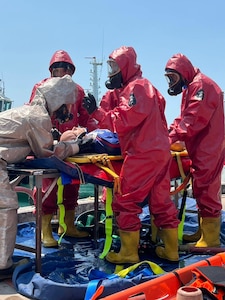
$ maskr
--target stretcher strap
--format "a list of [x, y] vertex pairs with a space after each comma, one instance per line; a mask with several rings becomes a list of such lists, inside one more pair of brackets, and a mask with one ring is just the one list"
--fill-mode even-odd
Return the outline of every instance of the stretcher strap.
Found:
[[183, 232], [185, 217], [186, 204], [187, 192], [187, 187], [189, 183], [191, 177], [191, 173], [190, 173], [186, 176], [184, 172], [184, 171], [181, 158], [181, 153], [183, 152], [174, 152], [174, 155], [172, 156], [175, 156], [178, 166], [179, 171], [183, 182], [182, 181], [181, 185], [176, 188], [175, 191], [174, 191], [169, 194], [173, 195], [180, 192], [180, 191], [184, 190], [178, 219], [179, 217], [180, 222], [178, 226], [178, 240], [182, 242], [183, 236]]
[[[85, 298], [85, 300], [92, 299], [90, 300], [95, 300], [99, 299], [99, 298], [102, 294], [104, 290], [104, 286], [102, 285], [100, 285], [97, 289], [97, 287], [96, 285], [97, 290], [96, 291], [94, 294], [92, 292], [92, 297], [90, 298]], [[89, 294], [88, 295], [89, 297]]]
[[182, 178], [182, 180], [184, 180], [186, 176], [185, 175], [181, 159], [180, 153], [178, 152], [176, 152], [175, 155], [177, 162], [180, 174]]
[[72, 163], [76, 168], [78, 175], [80, 183], [81, 184], [85, 184], [84, 174], [83, 173], [80, 167], [76, 162], [72, 162]]
[[113, 156], [105, 153], [103, 154], [89, 154], [91, 155], [85, 154], [84, 156], [84, 154], [71, 157], [66, 158], [66, 161], [74, 163], [74, 162], [79, 164], [79, 163], [102, 162], [107, 158], [111, 161], [118, 160], [123, 160], [123, 157], [119, 155]]
[[185, 175], [182, 163], [181, 157], [185, 156], [189, 156], [188, 155], [187, 151], [176, 152], [172, 151], [171, 153], [173, 157], [175, 157], [177, 162], [179, 171], [182, 179], [182, 181], [181, 185], [176, 188], [173, 192], [170, 192], [170, 195], [174, 195], [178, 193], [186, 188], [190, 180], [191, 176], [190, 172], [187, 176]]
[[118, 193], [121, 194], [121, 190], [120, 179], [119, 175], [116, 173], [112, 165], [111, 160], [122, 160], [122, 156], [110, 156], [106, 154], [93, 154], [91, 155], [80, 156], [72, 157], [68, 157], [66, 160], [73, 163], [92, 163], [94, 164], [105, 171], [107, 173], [113, 177], [114, 181], [114, 185], [113, 189], [114, 193]]
[[112, 204], [112, 200], [113, 196], [112, 189], [108, 188], [107, 187], [106, 198], [106, 213], [105, 226], [105, 230], [106, 238], [105, 240], [103, 252], [99, 255], [99, 258], [104, 259], [104, 258], [107, 254], [109, 251], [111, 247], [112, 241], [113, 221], [113, 215]]
[[189, 173], [185, 178], [184, 180], [174, 191], [170, 192], [170, 195], [174, 195], [185, 189], [189, 183], [190, 177], [191, 179], [191, 174]]
[[59, 208], [59, 224], [63, 229], [64, 232], [63, 233], [60, 237], [58, 241], [58, 244], [60, 244], [63, 237], [67, 229], [67, 226], [64, 221], [65, 215], [65, 207], [63, 203], [63, 194], [64, 186], [63, 186], [61, 177], [59, 177], [57, 181], [58, 188], [57, 193], [57, 204]]
[[[95, 293], [101, 280], [102, 279], [97, 279], [89, 281], [86, 291], [85, 295], [84, 300], [96, 299], [98, 298], [93, 298], [92, 296], [94, 295], [95, 297]], [[101, 288], [102, 292], [97, 294], [101, 295], [103, 291], [103, 287], [102, 290]]]
[[118, 193], [121, 194], [121, 187], [120, 178], [118, 174], [117, 174], [112, 170], [110, 168], [99, 163], [95, 163], [95, 165], [104, 170], [104, 171], [112, 176], [114, 180], [113, 191], [114, 193]]
[[146, 264], [150, 267], [154, 274], [158, 275], [166, 273], [160, 266], [155, 263], [154, 263], [150, 261], [146, 261], [146, 260], [135, 264], [125, 269], [124, 269], [117, 273], [118, 276], [124, 278], [131, 272], [138, 268], [141, 265]]
[[118, 193], [121, 194], [121, 191], [120, 178], [118, 174], [117, 175], [113, 167], [108, 155], [106, 154], [100, 154], [102, 155], [95, 156], [91, 156], [89, 157], [90, 161], [100, 168], [102, 169], [113, 177], [114, 181], [114, 185], [113, 189], [114, 193]]
[[[142, 262], [135, 264], [125, 269], [124, 269], [117, 273], [114, 273], [110, 275], [106, 278], [104, 279], [112, 280], [116, 278], [132, 278], [132, 272], [139, 267], [146, 264], [148, 265], [149, 269], [145, 268], [139, 272], [143, 275], [149, 276], [153, 274], [157, 275], [161, 275], [166, 273], [160, 266], [150, 261], [142, 261]], [[86, 297], [85, 300], [92, 299], [90, 300], [95, 300], [100, 299], [104, 291], [104, 285], [100, 285], [99, 287], [99, 282], [102, 281], [102, 277], [98, 282], [95, 281], [94, 283], [96, 288], [97, 288], [96, 292], [93, 294], [94, 285], [91, 286], [91, 290], [88, 294], [89, 298]], [[92, 298], [91, 296], [90, 298], [91, 294], [90, 292], [92, 292]]]
[[112, 237], [113, 217], [112, 204], [113, 192], [117, 192], [121, 193], [120, 184], [120, 179], [118, 175], [116, 174], [114, 169], [108, 156], [108, 155], [103, 154], [101, 155], [87, 156], [91, 163], [93, 163], [97, 166], [102, 169], [109, 174], [114, 178], [114, 186], [113, 190], [109, 188], [107, 188], [106, 201], [106, 212], [105, 227], [105, 231], [106, 237], [103, 251], [99, 256], [99, 258], [104, 259], [104, 258], [110, 250], [112, 242]]
[[186, 202], [187, 195], [187, 191], [185, 188], [182, 199], [179, 213], [178, 218], [180, 221], [179, 225], [178, 226], [178, 239], [181, 243], [183, 240], [183, 233], [185, 218]]

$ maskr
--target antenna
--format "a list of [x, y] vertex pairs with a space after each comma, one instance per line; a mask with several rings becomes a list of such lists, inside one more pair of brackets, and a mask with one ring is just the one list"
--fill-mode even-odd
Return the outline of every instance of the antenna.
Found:
[[94, 96], [98, 104], [99, 104], [100, 99], [99, 98], [99, 88], [98, 81], [99, 83], [98, 72], [98, 66], [102, 66], [102, 62], [98, 62], [96, 61], [96, 57], [84, 57], [87, 59], [91, 59], [90, 65], [91, 63], [93, 66], [93, 70], [92, 68], [90, 80], [91, 80], [90, 86], [92, 86], [92, 93]]

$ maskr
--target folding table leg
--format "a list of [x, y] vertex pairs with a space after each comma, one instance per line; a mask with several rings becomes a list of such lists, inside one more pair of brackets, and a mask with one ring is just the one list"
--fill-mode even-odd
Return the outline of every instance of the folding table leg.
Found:
[[36, 270], [34, 270], [38, 273], [41, 273], [41, 246], [42, 248], [41, 241], [41, 236], [42, 216], [42, 184], [43, 172], [39, 171], [38, 171], [34, 173], [35, 179], [35, 184], [37, 189], [36, 204], [36, 230], [35, 234], [36, 242], [36, 263]]
[[94, 245], [97, 250], [98, 246], [99, 230], [98, 214], [99, 204], [98, 206], [99, 194], [99, 187], [98, 185], [94, 185]]

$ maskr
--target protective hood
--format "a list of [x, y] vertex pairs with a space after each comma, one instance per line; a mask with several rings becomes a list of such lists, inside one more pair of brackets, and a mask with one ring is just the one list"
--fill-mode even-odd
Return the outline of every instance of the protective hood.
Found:
[[123, 46], [113, 51], [109, 56], [109, 58], [111, 58], [115, 60], [119, 67], [121, 71], [123, 80], [123, 84], [125, 84], [133, 77], [137, 75], [141, 76], [142, 74], [140, 65], [136, 63], [136, 60], [137, 56], [135, 50], [131, 47], [129, 47]]
[[198, 70], [196, 69], [185, 55], [179, 53], [172, 56], [167, 63], [165, 69], [172, 69], [180, 73], [187, 83], [188, 84], [192, 81]]
[[71, 65], [73, 73], [75, 72], [75, 68], [76, 69], [74, 64], [71, 58], [67, 52], [63, 50], [59, 50], [55, 52], [52, 57], [50, 61], [49, 68], [50, 73], [51, 71], [51, 67], [54, 63], [58, 62], [62, 62], [69, 63]]
[[76, 100], [77, 88], [75, 83], [69, 75], [66, 75], [62, 77], [54, 77], [50, 78], [45, 81], [37, 88], [35, 96], [31, 104], [31, 105], [40, 104], [40, 102], [42, 102], [46, 101], [49, 113], [52, 116], [53, 113], [64, 104], [74, 104]]

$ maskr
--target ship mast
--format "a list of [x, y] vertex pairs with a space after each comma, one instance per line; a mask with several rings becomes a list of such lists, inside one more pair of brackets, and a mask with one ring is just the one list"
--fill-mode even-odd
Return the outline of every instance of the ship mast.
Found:
[[13, 101], [9, 98], [5, 96], [5, 87], [4, 82], [1, 78], [0, 80], [0, 112], [4, 111], [11, 108], [12, 107], [12, 103]]
[[91, 63], [92, 65], [92, 70], [90, 72], [91, 76], [90, 77], [90, 86], [92, 87], [92, 91], [91, 92], [94, 96], [97, 102], [98, 105], [100, 101], [99, 96], [99, 80], [100, 80], [98, 76], [98, 67], [101, 66], [102, 66], [102, 62], [98, 62], [96, 61], [96, 57], [86, 57], [87, 59], [91, 59], [90, 65]]
[[5, 94], [5, 93], [4, 80], [3, 82], [1, 78], [0, 80], [0, 93], [3, 97]]

